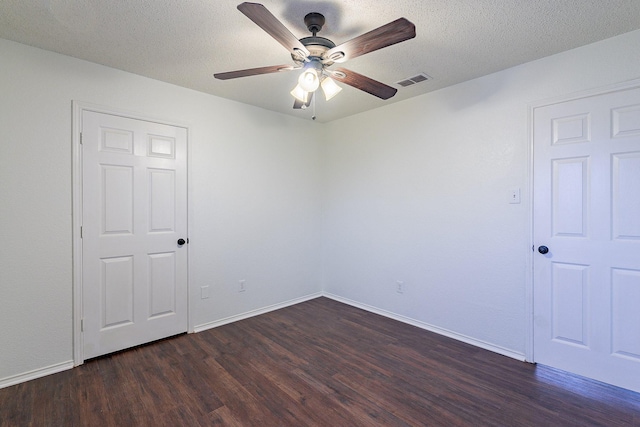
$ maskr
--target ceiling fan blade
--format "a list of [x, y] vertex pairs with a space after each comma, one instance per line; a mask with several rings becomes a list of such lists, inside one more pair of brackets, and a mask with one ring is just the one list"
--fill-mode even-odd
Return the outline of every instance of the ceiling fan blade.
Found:
[[311, 92], [308, 99], [306, 103], [304, 103], [296, 98], [294, 102], [293, 108], [296, 109], [305, 109], [309, 107], [314, 94], [314, 92]]
[[327, 51], [323, 57], [331, 59], [335, 62], [343, 62], [349, 59], [413, 38], [416, 36], [415, 25], [403, 17], [341, 44]]
[[265, 7], [261, 4], [256, 3], [244, 2], [237, 6], [239, 10], [281, 44], [291, 53], [306, 58], [310, 53], [303, 44]]
[[384, 100], [391, 98], [396, 94], [397, 90], [394, 88], [365, 76], [344, 68], [337, 68], [331, 72], [333, 78], [341, 82], [361, 90]]
[[248, 69], [219, 73], [214, 74], [214, 77], [221, 80], [225, 80], [256, 75], [266, 74], [278, 72], [283, 71], [289, 71], [297, 68], [290, 65], [278, 65], [276, 66], [271, 66]]

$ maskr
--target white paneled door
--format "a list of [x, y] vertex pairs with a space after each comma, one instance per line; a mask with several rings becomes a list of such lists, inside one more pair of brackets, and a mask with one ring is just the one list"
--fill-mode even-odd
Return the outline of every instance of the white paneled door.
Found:
[[540, 107], [534, 111], [534, 361], [555, 367], [640, 392], [640, 88], [636, 87]]
[[[82, 277], [83, 355], [85, 359], [105, 354], [187, 331], [187, 134], [185, 128], [90, 111], [82, 111]], [[179, 245], [179, 239], [186, 241]]]

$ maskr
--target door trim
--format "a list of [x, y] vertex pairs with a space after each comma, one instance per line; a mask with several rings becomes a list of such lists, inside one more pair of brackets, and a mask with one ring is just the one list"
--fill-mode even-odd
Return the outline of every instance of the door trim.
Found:
[[532, 102], [528, 104], [528, 120], [529, 156], [529, 203], [530, 207], [529, 212], [529, 245], [531, 248], [527, 261], [528, 274], [525, 286], [525, 301], [526, 323], [527, 332], [525, 346], [525, 358], [527, 362], [535, 363], [534, 350], [534, 302], [533, 297], [534, 293], [534, 274], [533, 265], [535, 253], [534, 249], [536, 243], [534, 239], [534, 193], [535, 189], [533, 184], [534, 164], [534, 112], [538, 108], [589, 97], [598, 96], [614, 92], [637, 88], [640, 88], [640, 78], [581, 91], [564, 95], [556, 96]]
[[[82, 248], [81, 229], [83, 216], [82, 183], [82, 153], [81, 144], [82, 116], [84, 111], [88, 111], [163, 124], [186, 129], [187, 137], [187, 234], [191, 236], [192, 213], [191, 204], [193, 200], [191, 190], [190, 182], [192, 182], [190, 168], [191, 161], [190, 138], [191, 129], [189, 125], [171, 120], [163, 119], [121, 109], [104, 106], [73, 100], [72, 105], [72, 282], [73, 314], [72, 323], [73, 345], [73, 366], [84, 364], [82, 321], [82, 308], [83, 304], [82, 285]], [[190, 278], [192, 253], [191, 244], [185, 248], [187, 252], [187, 333], [194, 333], [194, 324], [191, 307], [191, 293]]]

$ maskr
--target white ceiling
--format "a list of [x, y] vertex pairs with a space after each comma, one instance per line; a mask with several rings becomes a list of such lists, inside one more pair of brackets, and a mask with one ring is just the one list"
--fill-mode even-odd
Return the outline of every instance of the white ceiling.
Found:
[[[353, 59], [340, 65], [399, 89], [396, 97], [383, 101], [343, 84], [344, 91], [329, 102], [317, 95], [316, 112], [319, 121], [326, 122], [412, 97], [546, 56], [640, 28], [640, 0], [260, 0], [297, 38], [309, 35], [302, 18], [310, 11], [325, 14], [326, 23], [319, 35], [340, 43], [401, 17], [407, 18], [416, 25], [417, 38]], [[0, 0], [0, 37], [271, 110], [306, 118], [312, 115], [310, 110], [292, 110], [293, 99], [288, 93], [296, 84], [297, 72], [278, 73], [224, 81], [213, 79], [213, 73], [265, 66], [292, 63], [288, 51], [235, 8], [240, 0]], [[404, 89], [394, 83], [423, 72], [433, 79]]]

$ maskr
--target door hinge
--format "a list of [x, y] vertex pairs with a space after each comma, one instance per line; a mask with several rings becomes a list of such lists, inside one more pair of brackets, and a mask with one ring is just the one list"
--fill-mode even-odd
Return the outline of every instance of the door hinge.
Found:
[[83, 236], [83, 228], [84, 227], [80, 226], [80, 237], [82, 240]]
[[83, 134], [84, 133], [80, 132], [80, 144], [83, 144]]
[[84, 332], [84, 320], [83, 318], [80, 320], [81, 332]]

